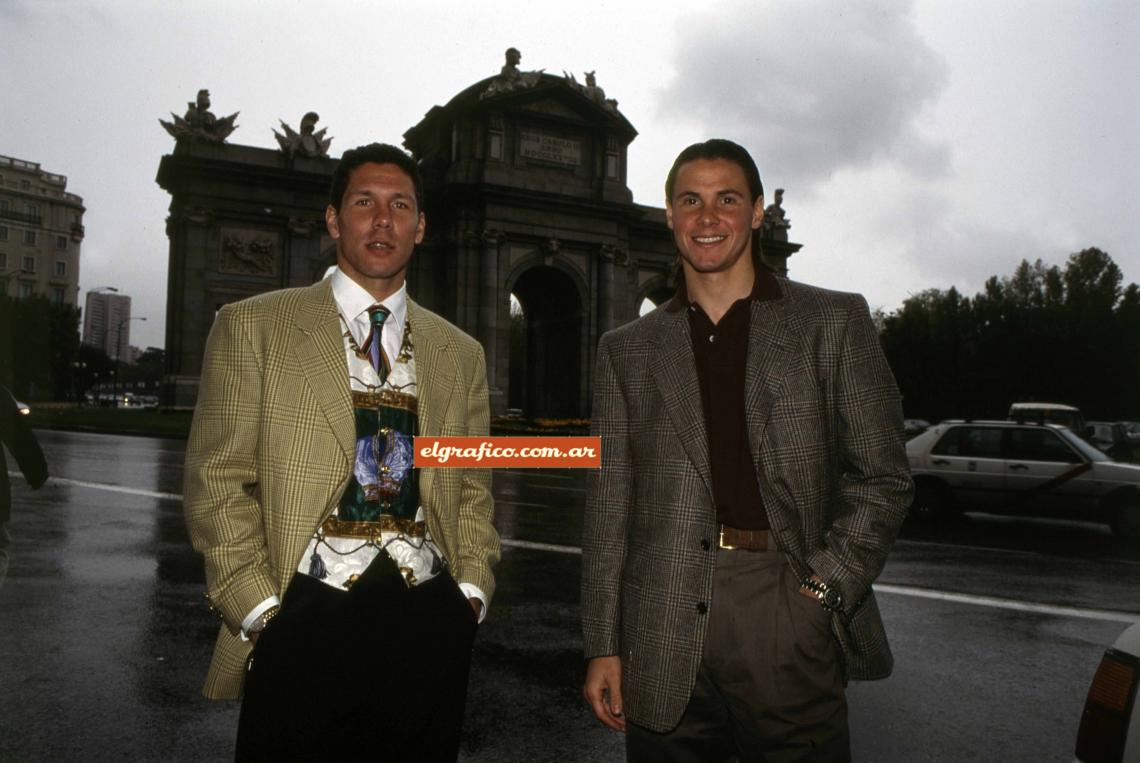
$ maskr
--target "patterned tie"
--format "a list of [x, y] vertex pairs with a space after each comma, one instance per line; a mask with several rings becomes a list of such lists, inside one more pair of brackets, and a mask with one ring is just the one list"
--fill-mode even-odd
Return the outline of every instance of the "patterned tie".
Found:
[[388, 360], [382, 348], [382, 337], [383, 325], [390, 313], [382, 304], [374, 304], [368, 308], [370, 322], [372, 327], [367, 342], [371, 362], [377, 373], [381, 383], [385, 381], [389, 372]]

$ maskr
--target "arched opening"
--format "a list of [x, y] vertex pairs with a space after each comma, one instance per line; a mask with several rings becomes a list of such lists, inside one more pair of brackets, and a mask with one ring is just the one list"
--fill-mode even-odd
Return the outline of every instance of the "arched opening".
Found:
[[663, 279], [654, 279], [654, 281], [661, 281], [655, 285], [651, 285], [649, 289], [642, 293], [642, 298], [638, 304], [638, 316], [642, 317], [667, 301], [673, 296], [675, 289], [664, 284]]
[[521, 410], [527, 417], [551, 417], [568, 418], [580, 415], [581, 343], [582, 304], [578, 291], [570, 277], [553, 267], [541, 266], [526, 271], [515, 284], [511, 294], [511, 330], [508, 401], [509, 408]]

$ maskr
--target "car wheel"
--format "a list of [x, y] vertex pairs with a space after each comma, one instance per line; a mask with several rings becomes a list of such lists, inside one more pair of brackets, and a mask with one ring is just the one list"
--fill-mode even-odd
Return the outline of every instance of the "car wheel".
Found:
[[915, 497], [910, 508], [910, 516], [920, 522], [930, 522], [948, 517], [952, 512], [952, 501], [945, 487], [937, 483], [921, 482], [916, 487]]
[[1113, 525], [1114, 530], [1120, 537], [1132, 540], [1140, 539], [1140, 498], [1133, 496], [1124, 499], [1116, 510]]

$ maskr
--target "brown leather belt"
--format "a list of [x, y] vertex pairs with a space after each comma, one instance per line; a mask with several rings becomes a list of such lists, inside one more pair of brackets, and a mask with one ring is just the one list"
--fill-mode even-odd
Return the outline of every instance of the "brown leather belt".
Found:
[[747, 530], [721, 525], [718, 544], [720, 549], [759, 551], [775, 550], [774, 538], [770, 536], [769, 530]]

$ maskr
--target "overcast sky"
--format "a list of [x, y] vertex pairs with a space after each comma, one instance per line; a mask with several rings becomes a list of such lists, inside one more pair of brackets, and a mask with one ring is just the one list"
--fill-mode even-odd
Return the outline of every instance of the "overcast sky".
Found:
[[64, 176], [86, 205], [80, 293], [111, 284], [133, 299], [132, 344], [163, 346], [168, 242], [163, 228], [170, 197], [153, 182], [160, 159], [174, 144], [156, 120], [183, 113], [200, 86], [210, 88], [215, 115], [241, 112], [229, 142], [275, 148], [271, 129], [315, 109], [333, 137], [332, 153], [375, 140], [399, 143], [403, 132], [463, 88], [498, 71], [506, 46], [521, 48], [523, 70], [597, 72], [598, 82], [640, 133], [629, 149], [629, 182], [637, 202], [661, 206], [664, 175], [681, 147], [714, 136], [734, 138], [754, 152], [769, 192], [783, 186], [791, 238], [805, 247], [789, 261], [792, 278], [864, 294], [872, 305], [893, 311], [910, 294], [935, 286], [975, 293], [990, 274], [1008, 275], [1022, 258], [1062, 265], [1069, 254], [1091, 245], [1107, 250], [1132, 283], [1140, 275], [1140, 3], [1047, 0], [832, 2], [805, 0], [694, 5], [690, 2], [458, 3], [432, 2], [87, 2], [0, 0], [0, 154], [36, 162]]

